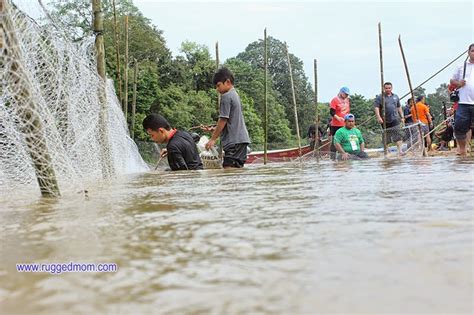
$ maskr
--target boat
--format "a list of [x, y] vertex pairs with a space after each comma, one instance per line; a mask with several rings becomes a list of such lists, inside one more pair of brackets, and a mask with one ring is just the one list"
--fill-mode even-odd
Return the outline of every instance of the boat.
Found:
[[[267, 160], [270, 162], [280, 162], [291, 161], [299, 157], [299, 147], [284, 149], [274, 150], [267, 150]], [[246, 164], [259, 163], [263, 163], [264, 159], [264, 151], [256, 151], [248, 154], [247, 157]], [[322, 144], [320, 148], [320, 152], [325, 152], [329, 151], [330, 142], [326, 139], [322, 139]], [[306, 145], [301, 147], [301, 156], [305, 156], [314, 150], [310, 145]]]

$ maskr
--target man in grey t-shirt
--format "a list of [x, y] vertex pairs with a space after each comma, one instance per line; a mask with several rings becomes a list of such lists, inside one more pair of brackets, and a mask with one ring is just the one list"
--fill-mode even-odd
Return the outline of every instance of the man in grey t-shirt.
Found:
[[223, 163], [223, 168], [239, 168], [243, 167], [247, 158], [247, 147], [250, 142], [250, 140], [244, 120], [240, 98], [233, 85], [234, 81], [234, 77], [230, 70], [226, 68], [221, 68], [215, 73], [213, 81], [217, 90], [221, 95], [219, 118], [217, 125], [209, 141], [206, 145], [207, 150], [211, 148], [215, 145], [216, 140], [220, 136], [223, 149], [225, 153]]
[[403, 132], [400, 123], [404, 121], [404, 116], [403, 112], [398, 95], [392, 93], [392, 83], [386, 82], [384, 85], [384, 95], [385, 111], [383, 119], [381, 114], [383, 110], [382, 105], [382, 95], [378, 95], [375, 99], [374, 104], [374, 109], [377, 120], [381, 125], [385, 122], [387, 130], [383, 130], [387, 133], [387, 142], [394, 142], [396, 143], [399, 155], [402, 155], [402, 146]]

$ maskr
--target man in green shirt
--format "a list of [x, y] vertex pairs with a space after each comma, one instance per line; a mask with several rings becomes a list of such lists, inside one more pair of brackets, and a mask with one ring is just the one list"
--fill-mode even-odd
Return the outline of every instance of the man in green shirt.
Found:
[[334, 144], [338, 153], [338, 159], [346, 160], [351, 159], [365, 159], [369, 157], [365, 151], [364, 153], [365, 145], [364, 140], [361, 133], [359, 129], [355, 128], [355, 116], [352, 114], [348, 114], [344, 116], [345, 126], [337, 130], [334, 136]]

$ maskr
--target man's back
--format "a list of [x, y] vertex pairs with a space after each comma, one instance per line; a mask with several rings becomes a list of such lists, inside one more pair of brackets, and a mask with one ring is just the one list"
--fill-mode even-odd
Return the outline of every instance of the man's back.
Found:
[[177, 130], [167, 144], [168, 160], [171, 170], [194, 170], [203, 169], [203, 165], [200, 157], [195, 143], [192, 137], [188, 132]]
[[428, 124], [429, 123], [428, 118], [429, 113], [429, 109], [424, 103], [420, 102], [419, 101], [416, 105], [411, 108], [411, 112], [414, 123], [420, 121], [424, 124]]

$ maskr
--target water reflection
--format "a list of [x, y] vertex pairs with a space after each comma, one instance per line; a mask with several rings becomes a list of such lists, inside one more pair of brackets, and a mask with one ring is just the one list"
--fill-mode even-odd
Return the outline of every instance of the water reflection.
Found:
[[[338, 312], [353, 313], [468, 313], [472, 310], [473, 278], [472, 266], [473, 212], [467, 205], [474, 203], [472, 191], [473, 163], [462, 159], [424, 159], [351, 161], [334, 163], [329, 161], [250, 166], [243, 170], [213, 170], [198, 172], [154, 172], [120, 179], [112, 184], [88, 188], [88, 198], [81, 194], [16, 206], [11, 202], [0, 213], [1, 226], [0, 269], [0, 314], [18, 313], [116, 313], [185, 314], [208, 313], [224, 314], [259, 313], [293, 314]], [[14, 265], [19, 262], [116, 262], [119, 266], [118, 273], [65, 273], [60, 275], [17, 273]]]

